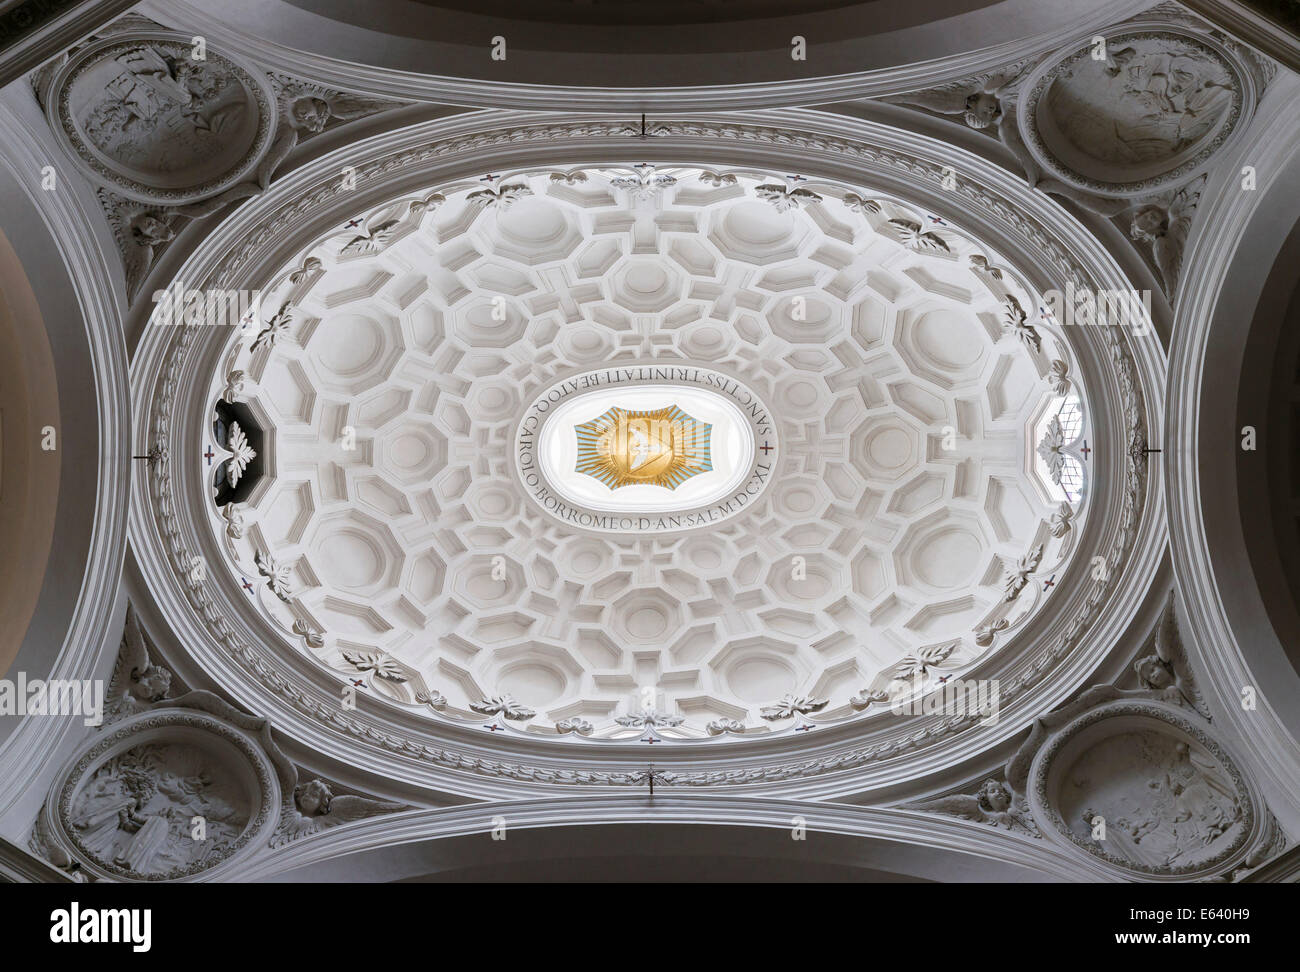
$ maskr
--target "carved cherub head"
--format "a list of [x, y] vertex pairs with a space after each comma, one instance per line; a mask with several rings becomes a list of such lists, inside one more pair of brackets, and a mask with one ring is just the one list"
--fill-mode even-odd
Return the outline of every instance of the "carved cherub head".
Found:
[[129, 690], [131, 694], [140, 701], [149, 702], [155, 702], [164, 698], [169, 690], [172, 676], [169, 670], [163, 667], [155, 665], [150, 665], [142, 671], [137, 669], [133, 675]]
[[316, 133], [322, 131], [328, 122], [331, 114], [329, 105], [324, 99], [308, 95], [294, 100], [291, 107], [291, 117], [294, 127]]
[[978, 797], [981, 808], [987, 811], [1000, 812], [1005, 812], [1010, 809], [1012, 801], [1011, 793], [1005, 784], [999, 781], [991, 779], [983, 783], [978, 793]]
[[1147, 655], [1137, 660], [1134, 664], [1134, 669], [1141, 683], [1150, 688], [1160, 690], [1167, 688], [1175, 683], [1171, 673], [1156, 655]]
[[137, 243], [146, 246], [154, 246], [169, 242], [174, 238], [175, 232], [167, 222], [156, 216], [146, 213], [141, 213], [132, 219], [130, 225], [130, 232]]
[[1152, 243], [1158, 238], [1165, 235], [1168, 229], [1168, 216], [1164, 209], [1151, 203], [1140, 208], [1133, 216], [1130, 228], [1130, 237], [1135, 240]]
[[311, 817], [329, 812], [330, 802], [333, 795], [329, 785], [318, 779], [295, 787], [295, 801], [300, 811], [305, 815]]
[[966, 109], [964, 113], [964, 120], [969, 127], [981, 129], [990, 127], [998, 120], [1002, 112], [1000, 101], [996, 96], [988, 92], [981, 91], [970, 95], [966, 100]]

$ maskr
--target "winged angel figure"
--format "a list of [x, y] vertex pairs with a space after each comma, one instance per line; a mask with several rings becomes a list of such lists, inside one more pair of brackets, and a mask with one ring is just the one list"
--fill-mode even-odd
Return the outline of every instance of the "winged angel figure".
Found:
[[1208, 719], [1211, 714], [1196, 685], [1188, 659], [1178, 633], [1172, 594], [1154, 636], [1153, 653], [1139, 657], [1134, 663], [1134, 670], [1143, 688], [1179, 705], [1186, 705]]
[[1066, 197], [1101, 215], [1116, 216], [1130, 205], [1127, 200], [1110, 200], [1081, 191], [1058, 180], [1047, 177], [1021, 137], [1017, 120], [1018, 88], [1035, 64], [1032, 60], [1023, 60], [1001, 69], [924, 90], [885, 97], [884, 101], [918, 107], [940, 114], [961, 116], [966, 125], [974, 129], [992, 131], [1018, 161], [1030, 186]]
[[134, 297], [156, 260], [158, 254], [172, 242], [187, 220], [177, 213], [159, 207], [120, 198], [104, 190], [100, 190], [99, 197], [107, 215], [120, 251], [123, 255], [125, 280], [128, 296]]
[[143, 632], [133, 607], [128, 605], [123, 637], [108, 689], [108, 700], [106, 708], [106, 721], [112, 721], [143, 710], [165, 697], [170, 689], [172, 678], [170, 670], [152, 663]]
[[1130, 227], [1131, 239], [1149, 244], [1167, 294], [1172, 297], [1175, 292], [1182, 261], [1183, 253], [1195, 212], [1207, 177], [1203, 175], [1187, 185], [1154, 198], [1135, 210]]
[[1015, 832], [1037, 836], [1037, 827], [1022, 801], [1018, 801], [1008, 785], [994, 778], [985, 781], [975, 795], [961, 794], [943, 797], [911, 805], [907, 808], [951, 815]]
[[372, 817], [410, 809], [403, 804], [350, 795], [334, 795], [331, 787], [319, 778], [306, 783], [294, 786], [292, 792], [292, 806], [286, 809], [274, 843], [282, 844], [348, 823]]
[[281, 75], [275, 75], [279, 116], [276, 136], [252, 179], [238, 184], [215, 196], [175, 210], [179, 215], [191, 218], [206, 216], [230, 202], [258, 195], [269, 187], [273, 175], [302, 140], [324, 130], [332, 120], [350, 120], [398, 106], [399, 103], [341, 92]]
[[948, 83], [929, 89], [886, 97], [881, 100], [924, 108], [935, 113], [961, 116], [969, 127], [979, 130], [991, 129], [1021, 162], [1031, 183], [1036, 183], [1041, 172], [1019, 135], [1016, 119], [1016, 98], [1018, 86], [1032, 66], [1032, 61], [1020, 61], [999, 70]]

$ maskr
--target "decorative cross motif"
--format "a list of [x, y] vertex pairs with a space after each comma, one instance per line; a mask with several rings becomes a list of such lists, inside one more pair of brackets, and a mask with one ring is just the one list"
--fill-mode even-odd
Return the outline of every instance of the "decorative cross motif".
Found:
[[345, 228], [351, 229], [361, 225], [362, 219], [354, 218], [345, 224]]
[[357, 679], [353, 678], [355, 679], [351, 679], [352, 685], [359, 687], [364, 687], [365, 684], [363, 680]]
[[482, 177], [480, 177], [479, 181], [483, 181], [492, 184], [495, 180], [500, 178], [500, 176], [490, 173]]
[[1079, 451], [1083, 454], [1085, 460], [1088, 460], [1092, 449], [1088, 445], [1087, 440], [1085, 440], [1083, 446]]
[[771, 452], [773, 448], [766, 440], [761, 448], [765, 455]]
[[785, 177], [788, 181], [798, 183], [798, 182], [807, 181], [805, 177], [796, 173], [795, 175], [786, 175]]
[[492, 732], [500, 731], [504, 731], [504, 727], [500, 726], [495, 723], [493, 723], [485, 726], [484, 728]]
[[206, 450], [203, 455], [207, 460], [207, 465], [211, 467], [212, 460], [216, 454], [212, 450], [209, 443]]
[[815, 726], [809, 723], [805, 723], [796, 727], [795, 730], [797, 732], [804, 732], [814, 730]]
[[945, 674], [937, 679], [937, 683], [941, 685], [946, 683], [952, 676], [949, 674]]
[[241, 585], [245, 590], [251, 594], [253, 593], [253, 589], [251, 583], [245, 578], [241, 577]]
[[648, 744], [653, 744], [658, 743], [663, 741], [656, 736], [652, 734], [642, 738], [642, 741]]
[[1044, 589], [1049, 589], [1053, 587], [1055, 583], [1054, 578], [1054, 573], [1048, 580], [1043, 583]]
[[948, 225], [944, 219], [938, 216], [931, 214], [927, 214], [928, 219], [933, 223], [944, 226]]

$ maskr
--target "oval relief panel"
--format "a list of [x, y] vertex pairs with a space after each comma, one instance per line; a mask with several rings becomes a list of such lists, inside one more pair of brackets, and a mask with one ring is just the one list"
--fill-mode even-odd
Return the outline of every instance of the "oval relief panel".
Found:
[[1130, 31], [1106, 37], [1104, 48], [1091, 42], [1039, 68], [1026, 83], [1026, 101], [1020, 117], [1026, 143], [1038, 162], [1065, 182], [1096, 192], [1120, 196], [1146, 193], [1189, 177], [1228, 140], [1240, 121], [1247, 93], [1246, 74], [1225, 49], [1203, 36], [1163, 29]]
[[[269, 759], [239, 731], [206, 714], [185, 710], [150, 712], [123, 722], [82, 752], [57, 793], [53, 821], [85, 866], [120, 880], [141, 881], [173, 880], [195, 875], [214, 867], [238, 853], [274, 823], [279, 794]], [[194, 818], [203, 818], [204, 840], [194, 838]]]
[[1182, 716], [1155, 703], [1125, 702], [1094, 709], [1065, 727], [1035, 759], [1030, 793], [1036, 812], [1077, 846], [1122, 869], [1157, 875], [1185, 875], [1220, 866], [1242, 848], [1252, 829], [1253, 805], [1243, 779], [1233, 762], [1211, 737]]
[[272, 142], [276, 122], [275, 99], [266, 81], [255, 68], [241, 66], [228, 56], [209, 49], [198, 60], [190, 37], [166, 30], [105, 38], [78, 51], [53, 79], [48, 104], [53, 128], [75, 162], [94, 181], [137, 200], [181, 205], [215, 194], [249, 177]]

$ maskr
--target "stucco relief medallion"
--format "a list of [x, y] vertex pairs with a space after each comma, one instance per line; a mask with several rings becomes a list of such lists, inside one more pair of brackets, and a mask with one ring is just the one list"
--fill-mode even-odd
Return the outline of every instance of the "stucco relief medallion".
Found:
[[1229, 51], [1210, 38], [1187, 30], [1138, 28], [1106, 37], [1104, 45], [1093, 39], [1072, 48], [1063, 56], [1044, 62], [1025, 83], [1025, 104], [1020, 116], [1024, 139], [1034, 157], [1063, 181], [1092, 192], [1117, 196], [1142, 195], [1185, 180], [1195, 174], [1228, 140], [1253, 107], [1254, 92], [1243, 69]]
[[554, 384], [532, 402], [516, 430], [517, 473], [526, 492], [546, 513], [575, 528], [611, 533], [669, 533], [717, 524], [752, 507], [769, 482], [779, 453], [774, 418], [766, 405], [744, 383], [708, 369], [678, 364], [625, 366], [584, 373]]
[[275, 133], [276, 101], [268, 81], [256, 68], [240, 65], [230, 55], [207, 49], [199, 59], [191, 37], [168, 31], [150, 31], [110, 37], [79, 50], [53, 79], [47, 106], [53, 129], [75, 162], [94, 181], [135, 200], [180, 205], [211, 196], [248, 178], [271, 145]]
[[173, 880], [197, 875], [219, 865], [255, 844], [259, 834], [266, 835], [277, 818], [281, 789], [275, 764], [241, 729], [212, 713], [179, 708], [144, 712], [123, 721], [83, 750], [52, 797], [50, 824], [85, 867], [102, 876], [131, 881]]
[[1088, 711], [1056, 731], [1035, 757], [1030, 774], [1030, 800], [1036, 815], [1073, 844], [1123, 870], [1155, 875], [1189, 876], [1221, 869], [1243, 851], [1254, 826], [1254, 804], [1242, 775], [1228, 754], [1200, 727], [1174, 709], [1158, 703], [1118, 701]]

